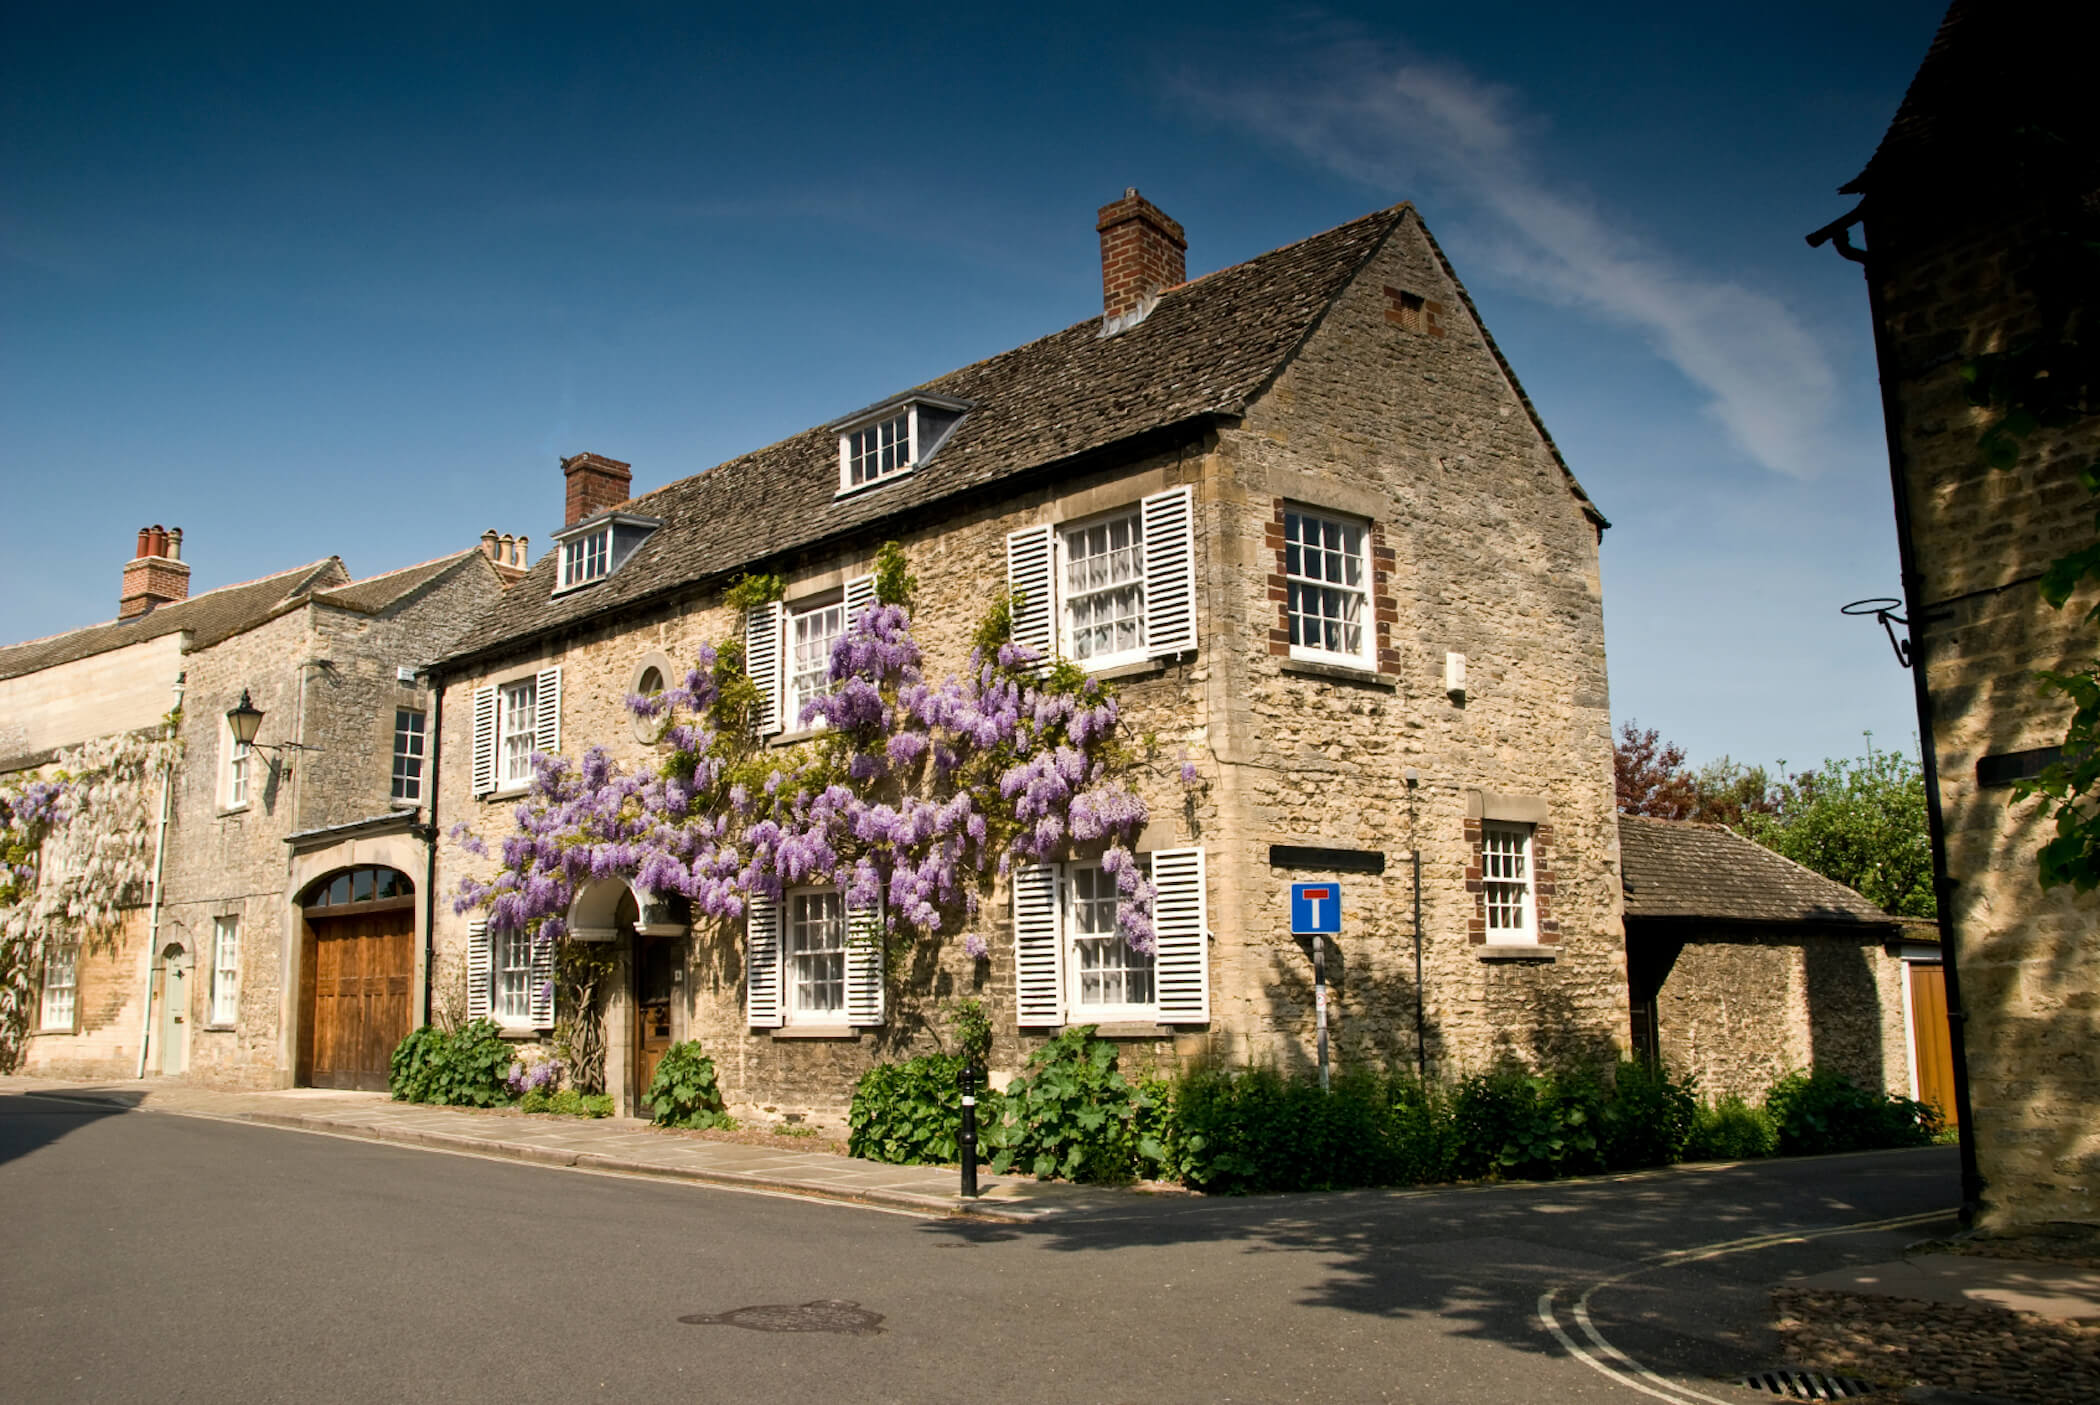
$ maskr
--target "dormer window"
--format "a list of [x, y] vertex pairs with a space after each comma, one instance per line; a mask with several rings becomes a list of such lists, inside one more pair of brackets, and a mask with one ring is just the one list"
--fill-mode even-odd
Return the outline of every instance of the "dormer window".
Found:
[[554, 534], [559, 556], [555, 594], [583, 587], [613, 575], [662, 522], [657, 519], [616, 511], [598, 514]]
[[840, 433], [840, 494], [857, 492], [905, 474], [930, 460], [945, 442], [970, 406], [969, 402], [915, 394], [887, 401], [834, 424]]

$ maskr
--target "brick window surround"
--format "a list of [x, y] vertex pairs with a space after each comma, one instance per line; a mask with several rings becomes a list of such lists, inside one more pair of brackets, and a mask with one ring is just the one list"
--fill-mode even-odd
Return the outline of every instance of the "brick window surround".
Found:
[[[1375, 658], [1379, 674], [1399, 673], [1402, 659], [1392, 637], [1399, 618], [1397, 598], [1393, 593], [1392, 579], [1396, 558], [1380, 523], [1373, 519], [1366, 529], [1371, 571], [1371, 599], [1375, 624]], [[1272, 571], [1267, 578], [1267, 593], [1277, 613], [1269, 635], [1268, 651], [1273, 656], [1290, 657], [1289, 600], [1285, 530], [1286, 499], [1272, 499], [1272, 517], [1265, 527], [1265, 540], [1273, 555]], [[1354, 514], [1337, 513], [1308, 502], [1301, 506], [1319, 515], [1348, 517]]]
[[[1550, 822], [1532, 824], [1531, 867], [1536, 942], [1541, 945], [1557, 945], [1560, 941], [1560, 930], [1553, 906], [1555, 891], [1552, 857], [1554, 830]], [[1483, 820], [1468, 817], [1464, 822], [1464, 834], [1468, 851], [1465, 888], [1473, 898], [1473, 908], [1468, 921], [1469, 941], [1476, 946], [1488, 944], [1483, 844]]]

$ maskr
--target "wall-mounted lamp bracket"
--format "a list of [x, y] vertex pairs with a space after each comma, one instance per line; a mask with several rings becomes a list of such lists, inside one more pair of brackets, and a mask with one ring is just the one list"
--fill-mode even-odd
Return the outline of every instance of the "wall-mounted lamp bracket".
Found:
[[1841, 607], [1841, 614], [1857, 617], [1873, 617], [1881, 623], [1899, 662], [1905, 668], [1911, 667], [1909, 642], [1896, 634], [1895, 626], [1900, 624], [1908, 628], [1909, 620], [1895, 612], [1904, 606], [1901, 600], [1890, 598], [1872, 598], [1853, 602]]

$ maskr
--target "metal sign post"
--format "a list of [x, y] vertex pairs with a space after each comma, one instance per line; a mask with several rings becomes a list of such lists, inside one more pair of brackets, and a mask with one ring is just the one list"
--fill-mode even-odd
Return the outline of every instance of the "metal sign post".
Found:
[[975, 1085], [975, 1069], [967, 1060], [957, 1078], [961, 1095], [960, 1126], [958, 1144], [960, 1167], [960, 1194], [966, 1198], [975, 1198], [978, 1194], [977, 1135]]
[[1328, 1004], [1324, 936], [1340, 934], [1341, 898], [1339, 883], [1333, 882], [1316, 883], [1295, 883], [1291, 885], [1292, 934], [1312, 936], [1316, 1016], [1317, 1054], [1321, 1088], [1326, 1093], [1330, 1083], [1328, 1049]]

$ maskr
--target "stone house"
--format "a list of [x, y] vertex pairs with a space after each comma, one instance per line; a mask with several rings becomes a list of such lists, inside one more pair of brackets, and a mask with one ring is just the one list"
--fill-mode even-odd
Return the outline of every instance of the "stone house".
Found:
[[[2090, 958], [2100, 895], [2040, 888], [2035, 855], [2054, 830], [2034, 803], [2012, 804], [2010, 786], [2055, 759], [2074, 709], [2067, 698], [2038, 689], [2035, 671], [2074, 669], [2094, 661], [2100, 636], [2083, 618], [2096, 599], [2090, 586], [2055, 610], [2036, 585], [2052, 561], [2093, 544], [2095, 502], [2078, 477], [2100, 454], [2100, 423], [2088, 399], [2064, 420], [2019, 439], [2010, 467], [1991, 467], [1979, 441], [1992, 416], [1970, 403], [1965, 370], [1975, 357], [2059, 343], [2066, 327], [2090, 349], [2096, 213], [2100, 201], [2100, 121], [2089, 98], [2090, 12], [1961, 3], [1953, 4], [1877, 152], [1845, 190], [1859, 206], [1813, 236], [1864, 265], [1880, 370], [1908, 633], [1935, 841], [1950, 1010], [1957, 1053], [1957, 1099], [1966, 1098], [1965, 1197], [1989, 1223], [2100, 1219], [2100, 979]], [[1977, 189], [1950, 201], [1950, 177]], [[1867, 248], [1852, 245], [1853, 227], [1864, 226]]]
[[1621, 814], [1619, 818], [1632, 1041], [1637, 1055], [1697, 1080], [1701, 1095], [1757, 1101], [1785, 1073], [1814, 1069], [1841, 1072], [1863, 1086], [1932, 1102], [1952, 1118], [1951, 1064], [1944, 1035], [1944, 996], [1935, 930], [1886, 913], [1857, 892], [1785, 858], [1724, 826]]
[[[295, 1081], [383, 1088], [386, 1056], [419, 1015], [430, 866], [426, 720], [433, 700], [416, 669], [452, 644], [520, 572], [524, 544], [495, 542], [405, 569], [354, 581], [338, 557], [190, 597], [180, 530], [142, 529], [116, 620], [0, 650], [0, 774], [24, 772], [91, 738], [156, 727], [176, 707], [180, 755], [167, 779], [163, 816], [141, 813], [141, 826], [165, 820], [156, 876], [116, 933], [56, 945], [43, 954], [36, 1008], [20, 1061], [26, 1071], [89, 1078], [179, 1074], [227, 1086], [288, 1086]], [[248, 744], [234, 735], [239, 711], [258, 714]]]
[[[835, 1119], [868, 1064], [937, 1043], [951, 998], [981, 996], [995, 1022], [994, 1078], [1013, 1072], [1059, 1026], [1094, 1023], [1141, 1068], [1201, 1058], [1307, 1067], [1315, 1057], [1316, 991], [1308, 939], [1291, 936], [1289, 884], [1323, 878], [1339, 887], [1346, 924], [1328, 951], [1333, 1050], [1339, 1063], [1462, 1072], [1495, 1062], [1610, 1058], [1628, 1027], [1598, 555], [1604, 520], [1572, 476], [1419, 214], [1404, 204], [1190, 281], [1182, 228], [1134, 190], [1101, 210], [1102, 314], [653, 492], [632, 497], [629, 465], [591, 453], [564, 460], [565, 518], [553, 551], [437, 666], [440, 871], [487, 878], [493, 865], [451, 838], [454, 825], [491, 846], [508, 830], [536, 748], [575, 754], [596, 743], [635, 767], [655, 755], [622, 701], [682, 675], [698, 649], [746, 630], [724, 587], [746, 571], [785, 578], [782, 602], [752, 614], [749, 659], [785, 747], [831, 642], [864, 600], [877, 547], [899, 542], [920, 580], [914, 624], [931, 679], [962, 665], [986, 607], [1019, 590], [1016, 635], [1115, 683], [1131, 731], [1156, 736], [1169, 764], [1138, 779], [1152, 818], [1137, 845], [1161, 891], [1156, 957], [1106, 942], [1117, 900], [1086, 849], [1000, 881], [985, 909], [986, 959], [954, 939], [922, 942], [886, 970], [847, 938], [835, 895], [800, 892], [740, 923], [699, 922], [614, 878], [578, 895], [568, 925], [615, 954], [605, 1007], [607, 1090], [629, 1108], [663, 1046], [695, 1038], [714, 1056], [733, 1106]], [[438, 913], [436, 1006], [494, 1016], [521, 1041], [543, 1036], [555, 1014], [530, 940], [492, 940], [477, 917]]]

